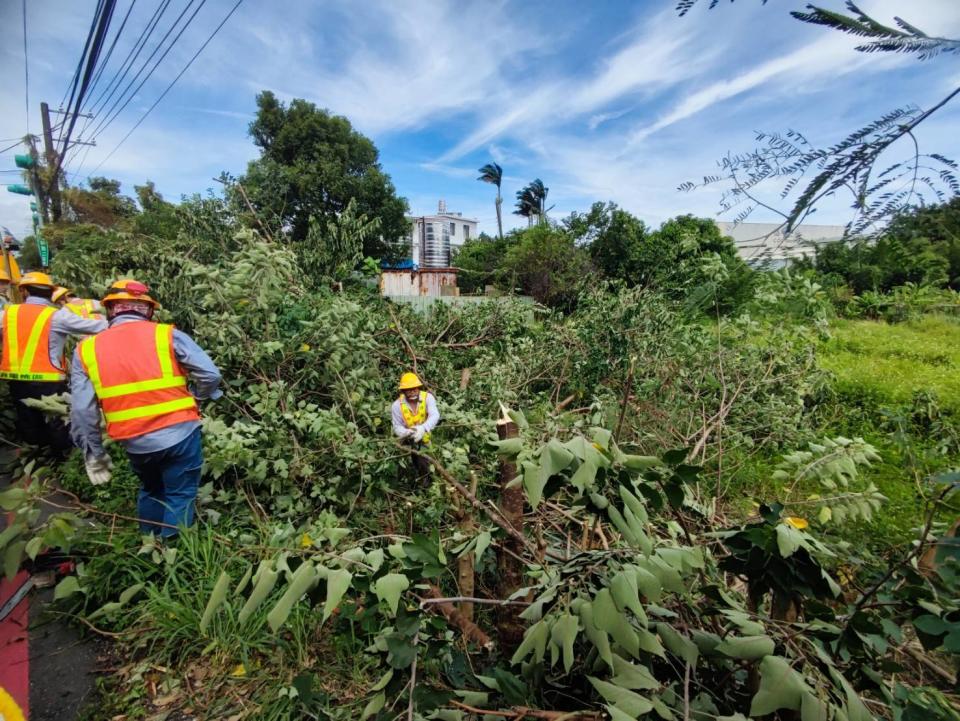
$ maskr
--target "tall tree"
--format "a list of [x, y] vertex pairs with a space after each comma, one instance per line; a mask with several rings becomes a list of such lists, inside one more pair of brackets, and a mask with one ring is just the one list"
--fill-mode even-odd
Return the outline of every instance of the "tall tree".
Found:
[[312, 221], [325, 229], [345, 211], [349, 202], [354, 199], [356, 215], [379, 221], [379, 232], [364, 237], [363, 255], [391, 260], [403, 257], [410, 228], [405, 216], [408, 209], [406, 200], [398, 196], [388, 175], [381, 168], [377, 149], [371, 140], [355, 130], [346, 118], [334, 115], [300, 98], [285, 106], [269, 90], [257, 95], [258, 115], [250, 126], [250, 133], [261, 154], [260, 158], [249, 163], [246, 176], [240, 179], [254, 207], [267, 222], [285, 230], [290, 240], [300, 242], [306, 239]]
[[493, 162], [485, 165], [479, 169], [480, 175], [477, 180], [496, 185], [497, 190], [496, 203], [496, 212], [499, 238], [502, 244], [504, 240], [502, 222], [502, 199], [501, 195], [502, 173], [502, 168], [497, 163]]
[[549, 189], [545, 187], [542, 181], [538, 178], [517, 192], [516, 209], [514, 213], [527, 218], [529, 227], [533, 222], [533, 217], [537, 218], [538, 223], [546, 222], [546, 200]]

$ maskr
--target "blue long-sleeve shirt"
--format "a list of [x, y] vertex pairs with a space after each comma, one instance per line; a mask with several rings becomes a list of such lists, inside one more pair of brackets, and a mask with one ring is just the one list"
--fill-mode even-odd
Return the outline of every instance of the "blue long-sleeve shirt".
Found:
[[[108, 328], [107, 322], [103, 320], [89, 319], [83, 318], [72, 312], [61, 308], [56, 311], [51, 318], [51, 323], [49, 345], [49, 354], [50, 362], [58, 369], [65, 370], [62, 366], [62, 359], [66, 342], [69, 336], [83, 336], [96, 334]], [[23, 303], [27, 305], [36, 305], [48, 307], [57, 307], [50, 301], [43, 298], [30, 296]], [[2, 334], [2, 321], [6, 310], [2, 309], [0, 313], [0, 334]]]
[[[74, 443], [86, 454], [104, 456], [100, 426], [101, 414], [93, 386], [80, 359], [79, 352], [74, 352], [71, 374], [71, 433]], [[173, 335], [173, 347], [175, 356], [190, 380], [189, 390], [197, 400], [216, 399], [223, 395], [219, 388], [222, 378], [219, 370], [210, 358], [190, 336], [174, 328]], [[130, 454], [147, 454], [170, 448], [183, 440], [199, 427], [199, 421], [186, 421], [120, 442]], [[134, 315], [120, 315], [109, 322], [110, 327], [130, 322], [150, 322]]]

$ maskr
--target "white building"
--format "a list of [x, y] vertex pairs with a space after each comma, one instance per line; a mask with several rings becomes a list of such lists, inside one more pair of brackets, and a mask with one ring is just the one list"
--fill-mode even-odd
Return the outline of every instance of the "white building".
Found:
[[732, 237], [736, 245], [738, 253], [743, 260], [752, 265], [767, 264], [773, 268], [783, 267], [791, 260], [813, 255], [815, 247], [821, 245], [842, 240], [845, 232], [845, 226], [801, 224], [795, 230], [785, 237], [778, 223], [755, 223], [747, 222], [736, 224], [729, 222], [716, 222], [723, 235]]
[[437, 214], [418, 216], [408, 216], [408, 221], [412, 224], [409, 239], [412, 263], [419, 267], [448, 267], [451, 263], [451, 257], [464, 242], [478, 235], [478, 223], [476, 219], [464, 217], [462, 213], [447, 211], [445, 200], [439, 200]]

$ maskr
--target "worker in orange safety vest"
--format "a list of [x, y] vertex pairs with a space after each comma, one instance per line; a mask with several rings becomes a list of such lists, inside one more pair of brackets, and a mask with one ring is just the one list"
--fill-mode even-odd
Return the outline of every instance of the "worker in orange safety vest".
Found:
[[18, 288], [26, 296], [23, 303], [9, 304], [0, 311], [0, 331], [3, 347], [0, 357], [0, 378], [8, 381], [15, 408], [17, 434], [22, 441], [66, 453], [72, 448], [69, 434], [64, 423], [59, 418], [49, 418], [41, 411], [24, 404], [24, 400], [68, 392], [64, 349], [68, 336], [84, 336], [98, 333], [107, 327], [103, 320], [85, 319], [55, 306], [51, 299], [55, 286], [49, 274], [29, 271], [19, 279]]
[[132, 279], [117, 280], [102, 300], [109, 320], [109, 328], [98, 336], [81, 341], [74, 354], [71, 378], [72, 405], [71, 430], [75, 444], [84, 451], [88, 479], [97, 486], [111, 479], [112, 462], [103, 447], [100, 431], [100, 410], [105, 418], [107, 435], [124, 447], [133, 470], [141, 482], [137, 508], [141, 531], [169, 539], [176, 536], [180, 528], [193, 525], [194, 507], [203, 461], [198, 400], [220, 398], [221, 374], [207, 354], [186, 334], [169, 325], [151, 321], [158, 304], [145, 284]]
[[56, 304], [60, 307], [70, 311], [83, 318], [91, 318], [103, 320], [102, 307], [101, 303], [97, 300], [80, 298], [75, 295], [67, 288], [61, 286], [55, 289], [51, 299]]

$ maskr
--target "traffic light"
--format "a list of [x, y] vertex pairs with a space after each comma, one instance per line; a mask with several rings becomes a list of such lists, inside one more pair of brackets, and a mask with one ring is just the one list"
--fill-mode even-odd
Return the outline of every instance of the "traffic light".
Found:
[[7, 186], [8, 193], [9, 192], [22, 195], [34, 195], [33, 191], [25, 185], [19, 184], [11, 184]]
[[15, 157], [15, 163], [18, 168], [25, 169], [32, 169], [36, 164], [35, 160], [31, 155], [17, 154]]

